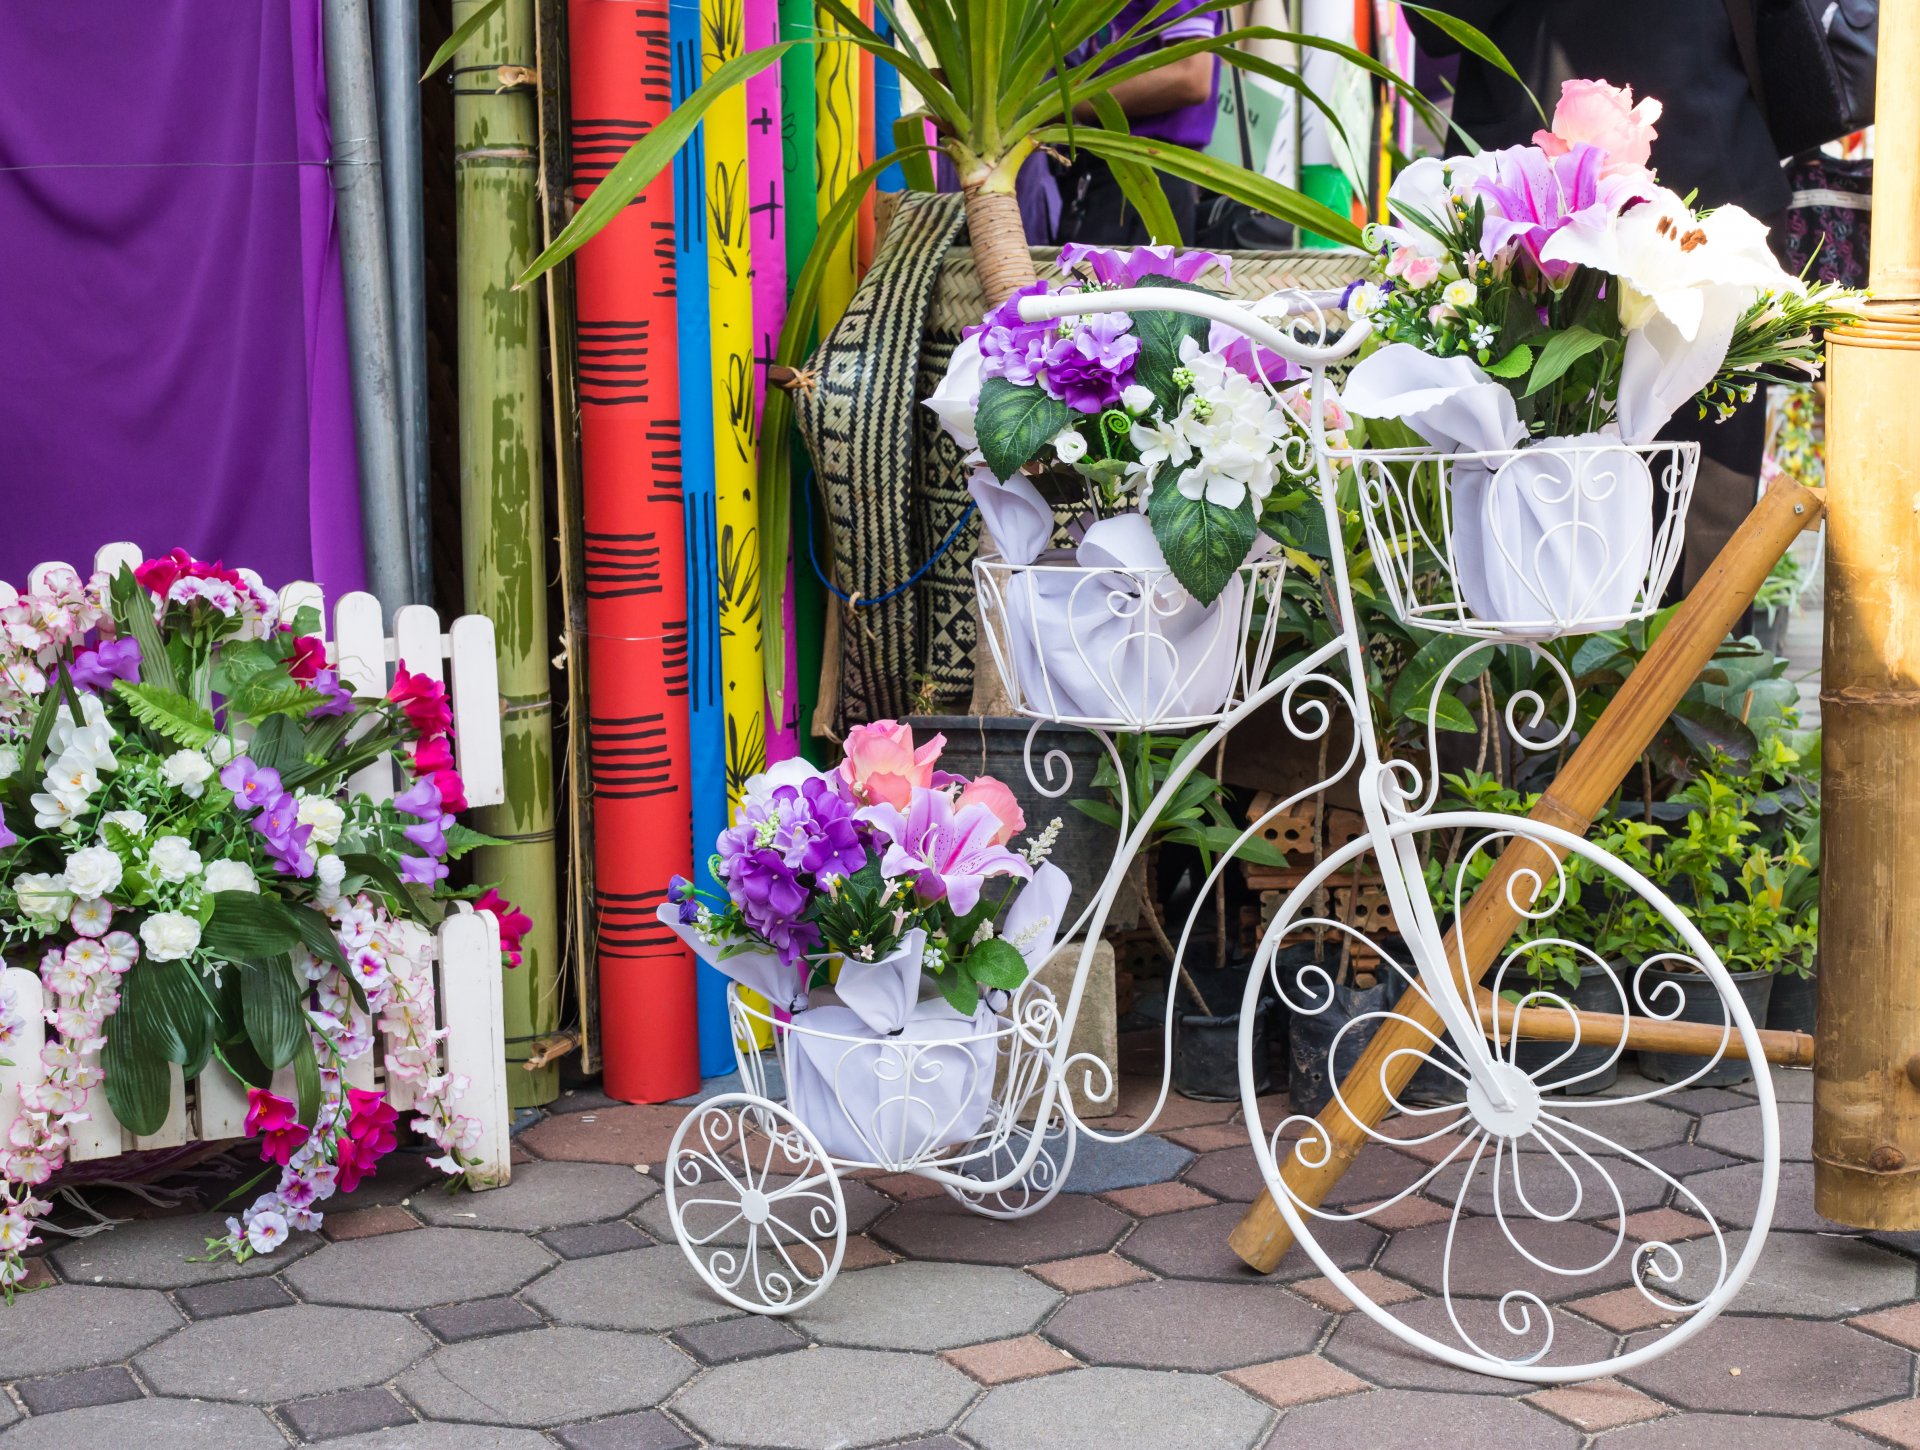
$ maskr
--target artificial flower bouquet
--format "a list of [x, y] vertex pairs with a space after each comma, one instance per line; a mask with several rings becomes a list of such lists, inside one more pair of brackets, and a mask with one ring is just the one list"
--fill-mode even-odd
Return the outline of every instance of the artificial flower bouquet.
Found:
[[[401, 669], [386, 698], [359, 698], [342, 686], [311, 611], [283, 624], [276, 598], [256, 578], [175, 552], [110, 577], [58, 569], [0, 610], [0, 948], [12, 964], [35, 963], [47, 997], [43, 1078], [27, 1084], [0, 1151], [0, 1286], [18, 1282], [35, 1220], [50, 1210], [36, 1191], [60, 1168], [92, 1094], [100, 1090], [127, 1131], [153, 1134], [169, 1113], [171, 1063], [189, 1080], [216, 1061], [249, 1089], [248, 1128], [278, 1177], [209, 1249], [244, 1259], [320, 1222], [320, 1202], [357, 1184], [397, 1142], [399, 1112], [386, 1094], [345, 1086], [345, 1068], [381, 1046], [387, 1086], [440, 1151], [433, 1164], [460, 1176], [480, 1126], [456, 1107], [467, 1083], [441, 1070], [431, 968], [434, 930], [454, 898], [446, 863], [489, 839], [455, 822], [466, 801], [450, 747], [451, 714], [440, 682]], [[348, 776], [390, 754], [405, 760], [412, 784], [390, 801], [350, 792]], [[0, 1060], [26, 1027], [20, 996], [0, 970]], [[495, 911], [514, 959], [526, 919], [490, 892], [477, 905]]]
[[[1015, 848], [1027, 822], [1010, 788], [989, 775], [961, 776], [938, 768], [945, 736], [916, 742], [910, 724], [886, 720], [853, 728], [838, 767], [821, 772], [798, 758], [779, 763], [747, 782], [733, 825], [720, 834], [709, 868], [715, 886], [704, 890], [676, 876], [658, 916], [707, 962], [787, 1019], [780, 1028], [789, 1102], [830, 1153], [848, 1159], [898, 1162], [973, 1136], [986, 1113], [993, 1086], [995, 1013], [1051, 954], [1063, 923], [1070, 883], [1046, 858], [1061, 824], [1056, 820]], [[903, 1079], [898, 1067], [904, 1053], [918, 1065]]]
[[[1201, 289], [1195, 279], [1217, 266], [1225, 277], [1231, 261], [1216, 253], [1152, 246], [1121, 252], [1073, 244], [1061, 249], [1060, 266], [1078, 279], [1059, 284], [1038, 281], [1022, 289], [965, 334], [929, 404], [974, 469], [970, 487], [1002, 556], [1022, 565], [1039, 556], [1053, 535], [1053, 510], [1035, 482], [1064, 478], [1071, 483], [1066, 505], [1094, 520], [1082, 538], [1142, 566], [1164, 567], [1201, 606], [1219, 600], [1242, 566], [1266, 550], [1262, 537], [1289, 545], [1306, 522], [1311, 459], [1307, 386], [1293, 365], [1226, 326], [1167, 310], [1099, 314], [1034, 324], [1020, 320], [1019, 303], [1028, 296], [1138, 287]], [[1146, 528], [1101, 524], [1125, 515], [1144, 515]]]
[[1649, 586], [1657, 503], [1683, 501], [1692, 476], [1662, 480], [1669, 500], [1658, 498], [1647, 464], [1656, 435], [1680, 409], [1725, 417], [1764, 381], [1801, 381], [1819, 375], [1819, 330], [1854, 313], [1858, 295], [1788, 276], [1768, 250], [1765, 226], [1735, 205], [1698, 212], [1648, 170], [1661, 104], [1599, 81], [1566, 81], [1550, 127], [1525, 146], [1409, 165], [1388, 190], [1393, 223], [1368, 228], [1372, 273], [1349, 288], [1342, 305], [1375, 334], [1343, 383], [1341, 405], [1366, 426], [1369, 444], [1420, 443], [1463, 460], [1449, 469], [1452, 563], [1464, 601], [1482, 618], [1549, 624], [1572, 612], [1618, 619]]

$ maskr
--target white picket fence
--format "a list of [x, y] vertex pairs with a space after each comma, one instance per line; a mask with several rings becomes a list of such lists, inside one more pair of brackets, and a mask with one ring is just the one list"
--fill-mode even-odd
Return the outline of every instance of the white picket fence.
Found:
[[[494, 625], [482, 615], [460, 616], [445, 633], [433, 608], [413, 605], [397, 611], [393, 637], [383, 634], [381, 605], [372, 595], [355, 591], [336, 601], [327, 642], [343, 684], [362, 696], [383, 696], [390, 687], [395, 664], [446, 682], [454, 725], [454, 750], [470, 807], [504, 801], [500, 705]], [[509, 1118], [504, 1043], [499, 924], [493, 915], [461, 904], [436, 932], [435, 998], [447, 1070], [467, 1076], [472, 1084], [458, 1110], [474, 1117], [483, 1129], [472, 1180], [478, 1188], [502, 1185], [510, 1178]], [[114, 1117], [101, 1086], [89, 1093], [88, 1121], [74, 1125], [68, 1161], [83, 1162], [135, 1151], [242, 1137], [247, 1107], [246, 1087], [215, 1061], [191, 1083], [172, 1065], [172, 1105], [164, 1124], [152, 1135], [132, 1135]], [[15, 1119], [22, 1085], [41, 1076], [45, 992], [35, 970], [15, 965], [5, 975], [33, 1020], [0, 1069], [0, 1133]], [[402, 1112], [413, 1104], [409, 1083], [386, 1081], [377, 1031], [374, 1052], [346, 1066], [349, 1086], [383, 1089]], [[351, 788], [385, 800], [405, 785], [390, 757], [356, 772]], [[302, 607], [312, 607], [325, 619], [324, 599], [318, 586], [301, 580], [279, 591], [281, 617], [289, 622]], [[94, 567], [111, 573], [142, 560], [137, 546], [116, 542], [97, 551]], [[50, 571], [72, 567], [49, 562], [33, 569], [29, 587], [38, 587]], [[293, 1096], [291, 1069], [281, 1069], [273, 1086], [285, 1096]], [[18, 597], [12, 586], [0, 581], [0, 604]]]

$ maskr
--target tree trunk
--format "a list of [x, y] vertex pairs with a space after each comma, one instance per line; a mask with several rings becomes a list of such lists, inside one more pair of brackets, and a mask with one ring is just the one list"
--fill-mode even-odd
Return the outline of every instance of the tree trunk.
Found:
[[[997, 307], [1020, 288], [1037, 279], [1017, 199], [1011, 191], [989, 191], [983, 183], [963, 187], [970, 245], [989, 308]], [[968, 712], [977, 716], [1005, 716], [1012, 713], [1012, 705], [981, 627], [974, 649], [974, 686]]]

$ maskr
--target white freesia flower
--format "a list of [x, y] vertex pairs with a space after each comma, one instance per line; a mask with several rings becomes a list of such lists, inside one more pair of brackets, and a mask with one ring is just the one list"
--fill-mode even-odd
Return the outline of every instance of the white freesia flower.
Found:
[[140, 924], [139, 933], [149, 959], [159, 961], [180, 960], [191, 956], [201, 941], [201, 927], [195, 918], [176, 912], [161, 912], [151, 915]]
[[1192, 379], [1191, 390], [1173, 419], [1158, 423], [1136, 423], [1130, 437], [1141, 457], [1133, 473], [1144, 485], [1164, 464], [1180, 468], [1175, 484], [1186, 497], [1238, 509], [1251, 493], [1258, 504], [1271, 492], [1279, 477], [1277, 450], [1293, 425], [1264, 389], [1189, 337], [1182, 342], [1181, 362]]
[[162, 765], [162, 777], [171, 785], [190, 798], [198, 798], [203, 794], [207, 782], [214, 774], [214, 767], [205, 755], [197, 751], [183, 749], [170, 755]]
[[954, 350], [947, 371], [925, 404], [937, 414], [944, 429], [966, 455], [978, 450], [975, 420], [982, 382], [981, 376], [982, 360], [977, 334], [961, 341]]
[[1070, 427], [1061, 430], [1050, 441], [1060, 461], [1069, 464], [1079, 461], [1087, 452], [1087, 445], [1084, 439], [1076, 429]]
[[168, 835], [160, 838], [149, 851], [147, 861], [148, 871], [154, 880], [172, 884], [181, 884], [201, 870], [201, 858], [186, 838], [178, 835]]
[[29, 800], [35, 811], [34, 822], [39, 829], [69, 830], [78, 827], [80, 814], [84, 811], [86, 804], [84, 797], [78, 798], [55, 792], [34, 793]]
[[124, 865], [113, 850], [103, 845], [92, 845], [70, 854], [67, 858], [63, 874], [72, 894], [84, 902], [108, 895], [121, 883]]
[[1137, 416], [1145, 414], [1154, 407], [1156, 399], [1151, 389], [1142, 384], [1134, 383], [1122, 390], [1120, 400], [1123, 406], [1131, 413]]
[[297, 822], [312, 826], [312, 841], [321, 845], [332, 845], [338, 842], [347, 817], [344, 810], [332, 797], [302, 794], [298, 799]]
[[146, 814], [136, 810], [125, 809], [106, 813], [102, 823], [111, 823], [135, 836], [141, 835], [145, 831], [148, 821]]
[[210, 761], [216, 766], [224, 765], [240, 753], [240, 748], [230, 737], [220, 736], [209, 742], [206, 748], [206, 753]]
[[74, 903], [74, 896], [63, 875], [43, 873], [24, 873], [13, 880], [12, 887], [18, 908], [22, 914], [41, 922], [60, 922], [66, 919]]
[[203, 882], [204, 889], [209, 892], [243, 892], [259, 894], [260, 888], [253, 869], [246, 862], [223, 859], [208, 863], [204, 869]]

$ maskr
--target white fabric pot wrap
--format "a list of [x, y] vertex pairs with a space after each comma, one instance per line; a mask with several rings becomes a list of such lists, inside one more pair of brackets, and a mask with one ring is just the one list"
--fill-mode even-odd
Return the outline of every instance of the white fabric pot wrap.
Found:
[[776, 953], [749, 949], [723, 954], [723, 948], [704, 942], [694, 928], [679, 922], [675, 905], [662, 903], [657, 910], [656, 918], [671, 930], [705, 963], [735, 983], [759, 993], [773, 1007], [796, 1013], [807, 1006], [805, 963], [790, 966], [781, 962]]
[[916, 1003], [900, 1033], [890, 1036], [875, 1033], [849, 1008], [825, 1005], [797, 1014], [788, 1037], [787, 1086], [789, 1107], [832, 1157], [904, 1168], [943, 1148], [966, 1141], [979, 1132], [990, 1110], [995, 1076], [996, 1020], [983, 1003], [969, 1019], [940, 998]]
[[919, 997], [926, 932], [919, 927], [905, 934], [894, 951], [876, 962], [864, 962], [844, 955], [833, 988], [841, 1004], [852, 1010], [869, 1030], [884, 1036], [899, 1033], [905, 1027]]

